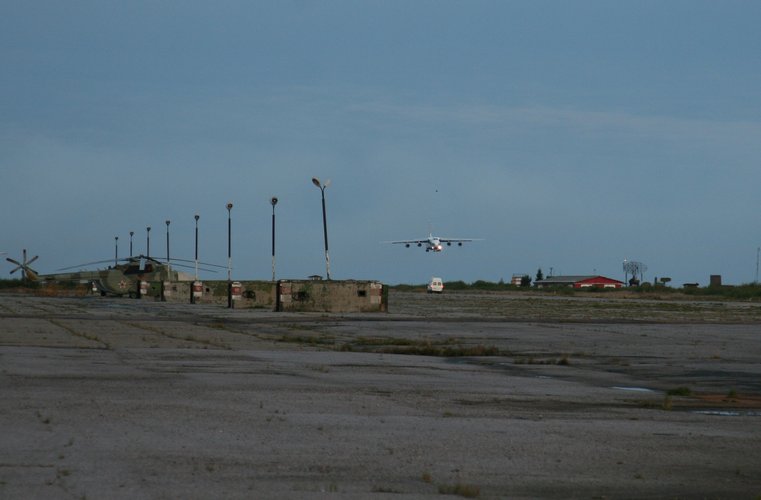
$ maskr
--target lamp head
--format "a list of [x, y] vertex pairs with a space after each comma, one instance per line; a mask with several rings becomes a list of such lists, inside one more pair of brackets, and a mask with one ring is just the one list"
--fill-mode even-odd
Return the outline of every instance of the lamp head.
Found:
[[271, 203], [273, 207], [278, 203], [278, 198], [276, 197], [272, 197], [271, 199]]

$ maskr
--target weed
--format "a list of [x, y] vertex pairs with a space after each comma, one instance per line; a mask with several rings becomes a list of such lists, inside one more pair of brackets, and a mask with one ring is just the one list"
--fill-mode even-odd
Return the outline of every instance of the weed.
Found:
[[424, 472], [421, 476], [421, 480], [424, 482], [429, 484], [432, 483], [432, 477], [430, 473], [428, 472]]
[[728, 398], [731, 399], [736, 399], [738, 394], [737, 395], [737, 391], [733, 388], [734, 389], [730, 389], [727, 395]]
[[475, 498], [480, 496], [480, 489], [478, 486], [459, 483], [452, 485], [440, 485], [438, 488], [438, 493], [446, 495], [456, 495], [467, 498]]
[[48, 321], [58, 327], [68, 332], [72, 335], [84, 338], [88, 340], [102, 344], [105, 349], [110, 349], [110, 345], [103, 341], [96, 335], [79, 332], [72, 328], [62, 323], [62, 322], [50, 319]]
[[672, 396], [680, 396], [687, 397], [692, 395], [692, 394], [691, 390], [687, 387], [682, 386], [675, 388], [667, 391], [667, 395]]
[[402, 492], [389, 487], [388, 487], [377, 486], [373, 487], [372, 492], [377, 493], [391, 493], [398, 494]]
[[565, 354], [558, 358], [545, 358], [541, 359], [530, 356], [526, 358], [517, 358], [514, 360], [514, 364], [544, 365], [553, 365], [568, 366], [571, 364], [569, 355]]
[[397, 354], [416, 355], [441, 357], [486, 356], [498, 356], [502, 352], [495, 346], [490, 346], [478, 345], [470, 347], [460, 346], [447, 346], [433, 345], [427, 342], [418, 345], [385, 347], [377, 351], [386, 354]]
[[666, 395], [662, 404], [662, 409], [667, 411], [671, 411], [672, 409], [672, 398], [670, 395]]

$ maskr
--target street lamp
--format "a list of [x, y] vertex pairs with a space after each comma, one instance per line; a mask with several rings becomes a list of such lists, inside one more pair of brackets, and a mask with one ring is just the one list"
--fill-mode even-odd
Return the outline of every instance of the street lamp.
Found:
[[133, 255], [133, 239], [134, 231], [130, 231], [129, 233], [130, 237], [130, 259]]
[[275, 282], [275, 226], [276, 221], [275, 216], [275, 207], [278, 202], [278, 197], [271, 197], [272, 213], [272, 281]]
[[226, 206], [228, 213], [228, 275], [228, 308], [233, 308], [232, 292], [231, 269], [231, 212], [233, 205], [230, 201]]
[[328, 248], [328, 242], [327, 227], [326, 218], [325, 195], [324, 193], [326, 188], [330, 185], [330, 180], [327, 180], [323, 185], [318, 178], [314, 177], [312, 180], [313, 184], [321, 190], [322, 200], [322, 211], [323, 219], [324, 239], [325, 252], [326, 264], [326, 271], [327, 279], [330, 280], [330, 264]]
[[194, 217], [195, 219], [195, 280], [198, 281], [198, 225], [198, 221], [200, 217], [197, 213]]
[[170, 253], [169, 248], [170, 250], [169, 239], [169, 232], [170, 220], [166, 220], [165, 222], [167, 227], [166, 234], [166, 245], [167, 261], [167, 265], [169, 265], [170, 261]]
[[146, 257], [149, 258], [150, 258], [150, 232], [151, 228], [149, 225], [146, 229], [147, 234], [147, 238]]
[[115, 236], [115, 267], [118, 263], [118, 236]]

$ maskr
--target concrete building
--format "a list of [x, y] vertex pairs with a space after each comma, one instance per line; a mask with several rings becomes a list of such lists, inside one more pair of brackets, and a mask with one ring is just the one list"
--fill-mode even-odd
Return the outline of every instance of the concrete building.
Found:
[[535, 286], [539, 288], [553, 286], [566, 286], [576, 288], [620, 288], [624, 286], [624, 282], [602, 276], [596, 275], [579, 275], [577, 276], [556, 276], [548, 277], [542, 280], [535, 281]]
[[[260, 309], [287, 312], [327, 312], [340, 313], [363, 312], [388, 312], [388, 288], [380, 282], [374, 281], [342, 280], [311, 280], [248, 281], [234, 281], [231, 288], [233, 307], [244, 309]], [[191, 295], [194, 303], [228, 305], [228, 281], [204, 281], [195, 292], [192, 282], [168, 281], [146, 283], [147, 288], [142, 298], [172, 302], [191, 302]]]
[[530, 275], [526, 273], [522, 273], [520, 274], [513, 274], [511, 280], [511, 285], [518, 286], [522, 286], [523, 284], [524, 278], [528, 278], [529, 285], [530, 283]]

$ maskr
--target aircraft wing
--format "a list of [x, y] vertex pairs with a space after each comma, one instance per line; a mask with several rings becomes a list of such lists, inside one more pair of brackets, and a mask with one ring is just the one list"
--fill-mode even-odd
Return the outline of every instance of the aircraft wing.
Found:
[[407, 240], [387, 241], [383, 243], [398, 244], [427, 244], [428, 240], [426, 239], [424, 240]]
[[439, 241], [443, 243], [456, 243], [469, 242], [482, 240], [479, 238], [445, 238], [441, 237], [440, 236]]

